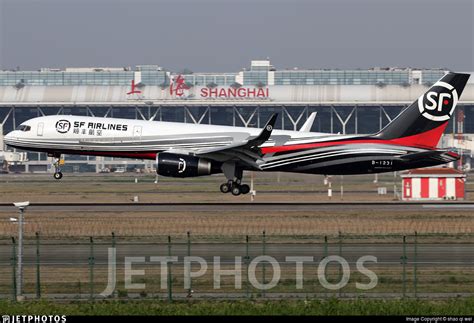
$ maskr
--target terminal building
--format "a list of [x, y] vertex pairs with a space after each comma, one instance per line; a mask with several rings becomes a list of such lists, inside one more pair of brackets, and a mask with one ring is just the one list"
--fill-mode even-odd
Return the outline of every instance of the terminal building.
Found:
[[[26, 120], [34, 117], [54, 114], [143, 119], [148, 120], [255, 127], [261, 127], [274, 112], [279, 113], [276, 129], [298, 130], [312, 111], [318, 113], [311, 131], [347, 134], [370, 134], [381, 129], [430, 86], [447, 73], [448, 69], [386, 68], [339, 70], [303, 69], [299, 68], [277, 69], [266, 59], [251, 61], [250, 67], [231, 73], [198, 73], [185, 69], [179, 72], [171, 71], [157, 65], [140, 65], [122, 68], [108, 67], [50, 69], [44, 67], [37, 71], [0, 71], [0, 149], [6, 150], [1, 137]], [[469, 150], [474, 136], [474, 76], [469, 81], [442, 141], [442, 147], [455, 147]], [[112, 167], [149, 169], [153, 165], [138, 161], [128, 161], [102, 157], [66, 156], [66, 171], [97, 171]], [[10, 165], [10, 171], [43, 172], [50, 169], [50, 161], [45, 154], [28, 152], [15, 159]], [[470, 151], [463, 160], [470, 167]]]

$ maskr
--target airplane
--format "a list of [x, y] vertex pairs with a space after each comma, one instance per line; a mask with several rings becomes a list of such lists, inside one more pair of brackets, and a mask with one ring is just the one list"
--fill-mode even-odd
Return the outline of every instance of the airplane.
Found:
[[277, 114], [271, 116], [263, 129], [214, 125], [188, 124], [158, 121], [59, 115], [38, 117], [25, 121], [16, 129], [5, 136], [5, 143], [12, 148], [43, 152], [54, 158], [54, 179], [62, 179], [60, 160], [62, 154], [106, 156], [156, 160], [156, 167], [158, 175], [183, 178], [223, 173], [228, 181], [220, 185], [221, 192], [236, 195], [249, 193], [250, 187], [242, 182], [243, 171], [272, 171], [330, 175], [345, 175], [389, 172], [438, 165], [458, 160], [459, 155], [451, 151], [437, 149], [438, 142], [446, 127], [470, 75], [457, 73], [449, 73], [444, 76], [379, 132], [369, 135], [346, 135], [309, 132], [316, 114], [311, 115], [299, 131], [274, 130]]

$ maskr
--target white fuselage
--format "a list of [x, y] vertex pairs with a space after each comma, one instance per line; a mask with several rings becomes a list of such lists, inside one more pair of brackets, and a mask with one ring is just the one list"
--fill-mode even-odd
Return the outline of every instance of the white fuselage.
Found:
[[[178, 151], [183, 150], [190, 151], [198, 149], [222, 147], [236, 142], [243, 141], [260, 133], [261, 129], [240, 127], [180, 123], [112, 118], [56, 115], [54, 116], [45, 116], [31, 119], [23, 123], [16, 129], [5, 136], [5, 142], [10, 146], [21, 149], [54, 153], [86, 154], [123, 157], [154, 159], [154, 153], [165, 151]], [[334, 138], [335, 135], [320, 133], [292, 131], [274, 130], [270, 139], [262, 146], [283, 145], [289, 142], [293, 144], [313, 141], [317, 138], [328, 137]]]

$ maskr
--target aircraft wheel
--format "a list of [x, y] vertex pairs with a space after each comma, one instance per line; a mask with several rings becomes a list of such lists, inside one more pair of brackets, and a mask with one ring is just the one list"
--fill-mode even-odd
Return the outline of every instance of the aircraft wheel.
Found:
[[56, 180], [60, 180], [63, 176], [64, 175], [60, 172], [55, 172], [57, 173], [53, 173], [55, 174], [53, 175]]
[[234, 185], [233, 184], [232, 189], [231, 191], [232, 195], [237, 196], [241, 194], [242, 192], [241, 193], [241, 189], [240, 185]]
[[228, 193], [230, 190], [230, 188], [228, 184], [226, 183], [222, 183], [224, 184], [220, 185], [220, 191], [223, 193]]
[[244, 194], [248, 194], [250, 192], [250, 188], [249, 185], [245, 184], [241, 186], [241, 193]]

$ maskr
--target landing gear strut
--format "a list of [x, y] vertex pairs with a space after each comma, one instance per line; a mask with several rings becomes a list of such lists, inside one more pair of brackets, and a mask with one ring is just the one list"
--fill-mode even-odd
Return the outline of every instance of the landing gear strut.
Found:
[[222, 169], [228, 181], [225, 183], [221, 184], [220, 189], [221, 193], [226, 193], [231, 192], [235, 196], [242, 194], [248, 194], [250, 191], [250, 187], [246, 184], [241, 184], [242, 177], [243, 173], [242, 169], [236, 167], [235, 163], [223, 163]]
[[62, 174], [60, 165], [61, 155], [54, 155], [53, 158], [53, 166], [55, 169], [54, 176], [53, 174], [54, 179], [59, 180], [63, 177], [63, 174]]

